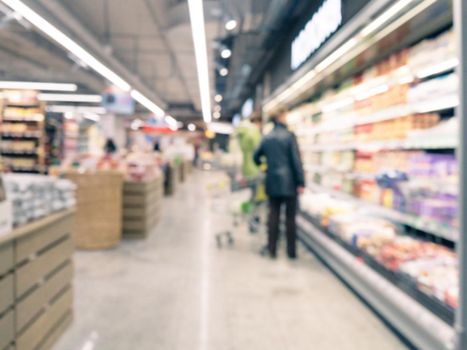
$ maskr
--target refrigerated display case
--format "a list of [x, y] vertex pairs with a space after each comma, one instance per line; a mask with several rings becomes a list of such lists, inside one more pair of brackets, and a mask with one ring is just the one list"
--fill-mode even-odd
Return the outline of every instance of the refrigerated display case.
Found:
[[[290, 106], [289, 123], [296, 133], [300, 146], [308, 183], [298, 222], [301, 240], [333, 269], [378, 312], [414, 345], [422, 349], [463, 349], [463, 334], [459, 327], [463, 318], [463, 274], [462, 233], [465, 226], [459, 205], [459, 188], [463, 188], [463, 161], [458, 130], [463, 128], [463, 99], [459, 97], [465, 74], [460, 68], [462, 53], [456, 42], [463, 24], [456, 20], [457, 32], [453, 27], [453, 9], [451, 1], [420, 0], [416, 1], [373, 1], [336, 33], [324, 47], [301, 68], [262, 105], [265, 114], [273, 114], [280, 106]], [[458, 2], [456, 12], [465, 14], [465, 4]]]

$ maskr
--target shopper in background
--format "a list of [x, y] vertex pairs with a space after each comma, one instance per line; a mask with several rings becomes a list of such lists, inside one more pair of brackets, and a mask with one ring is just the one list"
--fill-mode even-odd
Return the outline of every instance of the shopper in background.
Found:
[[258, 167], [253, 160], [253, 156], [261, 141], [261, 129], [260, 131], [261, 120], [260, 116], [254, 114], [251, 118], [243, 121], [236, 130], [236, 134], [243, 157], [242, 170], [242, 176], [247, 180], [256, 179], [259, 175], [260, 172]]
[[277, 244], [279, 236], [279, 225], [281, 208], [284, 203], [286, 207], [286, 222], [287, 252], [290, 259], [296, 259], [296, 224], [295, 220], [298, 201], [298, 195], [303, 193], [305, 184], [303, 167], [295, 135], [287, 129], [286, 122], [287, 111], [283, 110], [276, 117], [272, 118], [274, 125], [273, 131], [264, 137], [259, 147], [254, 154], [254, 160], [257, 165], [261, 164], [265, 157], [267, 165], [266, 180], [266, 191], [269, 198], [268, 243], [268, 249], [271, 257], [275, 259], [277, 252]]
[[106, 141], [104, 148], [106, 155], [111, 155], [116, 153], [117, 151], [117, 147], [113, 139], [112, 138], [108, 138]]

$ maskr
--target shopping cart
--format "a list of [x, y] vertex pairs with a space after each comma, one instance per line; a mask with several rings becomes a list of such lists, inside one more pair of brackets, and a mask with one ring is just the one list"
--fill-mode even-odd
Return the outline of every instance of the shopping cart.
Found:
[[234, 232], [236, 232], [242, 223], [247, 223], [250, 234], [255, 234], [259, 232], [263, 221], [262, 216], [264, 205], [266, 198], [264, 192], [263, 178], [247, 179], [241, 177], [235, 168], [225, 169], [227, 177], [222, 181], [210, 185], [210, 190], [214, 197], [224, 200], [225, 205], [223, 206], [216, 202], [216, 209], [222, 208], [224, 214], [228, 214], [232, 216], [232, 227], [215, 235], [216, 242], [218, 247], [231, 246], [235, 244]]

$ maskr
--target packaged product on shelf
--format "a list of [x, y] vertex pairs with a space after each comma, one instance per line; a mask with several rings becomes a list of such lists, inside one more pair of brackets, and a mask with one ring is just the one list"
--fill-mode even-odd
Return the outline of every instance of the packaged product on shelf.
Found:
[[13, 218], [11, 205], [11, 201], [7, 198], [6, 189], [4, 185], [2, 177], [0, 175], [0, 236], [8, 233], [12, 230], [13, 224]]
[[36, 175], [10, 174], [5, 174], [4, 180], [7, 196], [11, 201], [13, 208], [13, 225], [18, 226], [62, 210], [74, 207], [76, 203], [75, 196], [76, 187], [72, 182], [55, 178], [50, 176]]

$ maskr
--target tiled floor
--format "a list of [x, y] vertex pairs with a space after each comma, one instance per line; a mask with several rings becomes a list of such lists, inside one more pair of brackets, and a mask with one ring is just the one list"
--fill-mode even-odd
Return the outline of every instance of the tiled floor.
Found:
[[406, 348], [393, 333], [332, 274], [307, 252], [301, 249], [299, 262], [291, 263], [282, 256], [276, 261], [267, 260], [258, 255], [264, 239], [263, 235], [252, 236], [246, 233], [238, 232], [235, 248], [218, 250], [214, 241], [214, 234], [231, 225], [222, 200], [212, 198], [212, 192], [207, 191], [207, 185], [218, 182], [219, 176], [208, 173], [196, 173], [178, 192], [174, 197], [167, 200], [163, 220], [146, 241], [125, 241], [118, 249], [104, 252], [80, 252], [76, 254], [75, 317], [73, 325], [57, 345], [56, 350], [326, 350], [397, 350]]

